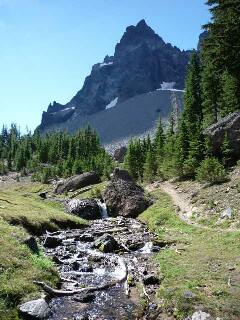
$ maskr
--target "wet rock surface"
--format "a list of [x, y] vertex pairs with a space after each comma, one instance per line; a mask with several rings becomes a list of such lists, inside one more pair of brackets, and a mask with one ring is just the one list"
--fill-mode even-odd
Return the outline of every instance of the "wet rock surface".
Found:
[[115, 169], [113, 174], [109, 185], [106, 189], [103, 195], [104, 201], [105, 201], [110, 215], [113, 216], [121, 215], [125, 217], [131, 217], [135, 218], [148, 207], [150, 203], [145, 197], [144, 191], [140, 186], [136, 185], [126, 170]]
[[96, 199], [84, 199], [82, 200], [78, 199], [74, 199], [69, 201], [68, 201], [66, 205], [67, 209], [68, 212], [76, 215], [84, 219], [89, 220], [100, 219], [101, 217], [101, 209]]
[[[89, 227], [81, 230], [77, 229], [57, 232], [43, 236], [42, 243], [45, 244], [46, 240], [51, 237], [60, 239], [59, 245], [53, 248], [45, 247], [45, 254], [53, 258], [57, 265], [62, 280], [58, 289], [70, 291], [88, 287], [97, 287], [105, 285], [107, 289], [82, 292], [69, 296], [56, 296], [52, 298], [49, 305], [51, 312], [47, 319], [52, 320], [75, 319], [152, 319], [145, 315], [152, 312], [156, 313], [158, 308], [149, 308], [154, 302], [155, 292], [159, 285], [157, 269], [152, 260], [152, 248], [160, 250], [160, 247], [153, 245], [158, 242], [154, 234], [150, 233], [145, 227], [145, 225], [135, 219], [119, 217], [117, 218], [110, 218], [91, 221]], [[118, 262], [119, 258], [122, 259], [127, 267], [127, 279], [122, 282], [117, 282], [123, 275], [123, 271]], [[145, 308], [139, 301], [145, 298], [149, 307]], [[104, 244], [107, 249], [100, 248]], [[107, 285], [113, 283], [114, 285]]]

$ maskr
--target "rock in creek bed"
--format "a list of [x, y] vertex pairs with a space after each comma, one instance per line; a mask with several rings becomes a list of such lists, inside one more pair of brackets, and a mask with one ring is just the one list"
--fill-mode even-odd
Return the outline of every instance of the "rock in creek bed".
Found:
[[72, 214], [74, 214], [82, 218], [87, 220], [91, 220], [100, 219], [101, 217], [101, 209], [97, 201], [93, 199], [84, 199], [82, 200], [78, 199], [69, 200], [66, 204], [67, 211]]

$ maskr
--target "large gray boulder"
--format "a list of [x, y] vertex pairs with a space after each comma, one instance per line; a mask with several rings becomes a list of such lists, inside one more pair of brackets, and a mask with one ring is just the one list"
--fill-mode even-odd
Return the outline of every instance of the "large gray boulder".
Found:
[[231, 146], [233, 153], [236, 157], [240, 157], [240, 112], [235, 112], [221, 119], [216, 123], [210, 126], [209, 128], [205, 129], [204, 134], [209, 137], [211, 142], [212, 142], [213, 150], [214, 154], [217, 155], [220, 153], [223, 142], [224, 141], [225, 133], [227, 133], [230, 140]]
[[91, 220], [100, 219], [101, 217], [101, 209], [98, 203], [95, 199], [74, 199], [67, 202], [66, 206], [69, 213], [74, 214], [82, 218], [87, 220]]
[[122, 146], [118, 148], [117, 148], [114, 153], [114, 157], [113, 155], [114, 160], [115, 160], [121, 163], [122, 162], [124, 161], [124, 157], [125, 157], [127, 151], [127, 147], [126, 146]]
[[78, 175], [71, 177], [68, 179], [64, 181], [62, 181], [57, 184], [55, 188], [54, 193], [59, 194], [70, 191], [74, 191], [81, 188], [94, 184], [95, 184], [100, 182], [100, 178], [98, 174], [94, 171], [90, 172], [88, 172]]
[[30, 301], [21, 305], [20, 305], [19, 309], [20, 313], [24, 320], [25, 319], [41, 319], [41, 320], [45, 319], [49, 316], [50, 312], [49, 306], [45, 300], [46, 299], [40, 299], [36, 300]]
[[111, 182], [106, 189], [103, 195], [104, 200], [107, 206], [108, 212], [111, 216], [117, 216], [119, 215], [127, 217], [131, 217], [135, 218], [148, 207], [150, 203], [145, 197], [143, 189], [135, 183], [126, 170], [115, 169], [115, 170], [111, 178]]

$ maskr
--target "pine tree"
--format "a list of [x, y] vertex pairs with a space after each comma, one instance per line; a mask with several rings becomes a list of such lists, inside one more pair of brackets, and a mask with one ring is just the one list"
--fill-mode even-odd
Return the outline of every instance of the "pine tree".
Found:
[[224, 137], [223, 143], [221, 149], [222, 157], [222, 161], [224, 166], [227, 167], [231, 164], [232, 160], [232, 151], [231, 142], [229, 138], [228, 132], [226, 130]]
[[175, 160], [175, 167], [177, 174], [181, 176], [194, 174], [194, 169], [200, 159], [200, 154], [202, 151], [200, 147], [201, 145], [202, 115], [201, 87], [200, 64], [200, 60], [198, 54], [194, 53], [191, 57], [186, 79], [184, 99], [184, 109], [181, 118], [176, 137], [176, 144], [174, 160]]
[[164, 177], [170, 177], [174, 175], [175, 173], [175, 157], [176, 137], [174, 131], [174, 122], [173, 117], [174, 116], [170, 115], [169, 124], [166, 135], [166, 138], [164, 146], [164, 157], [162, 166], [162, 170]]
[[[224, 116], [229, 108], [226, 109], [226, 104], [223, 100], [219, 98], [224, 88], [231, 97], [234, 102], [234, 110], [239, 110], [240, 92], [240, 49], [240, 16], [239, 12], [240, 0], [208, 0], [207, 3], [210, 7], [210, 11], [212, 14], [212, 21], [203, 27], [208, 31], [208, 36], [204, 42], [203, 51], [203, 66], [204, 70], [203, 75], [203, 104], [205, 112], [205, 126], [209, 125], [217, 120], [216, 111]], [[222, 76], [225, 71], [228, 79], [225, 78], [222, 82]], [[230, 110], [232, 110], [232, 105]]]
[[239, 111], [240, 109], [240, 103], [238, 93], [238, 86], [237, 79], [226, 71], [223, 73], [222, 80], [222, 91], [220, 103], [221, 116], [225, 116], [235, 111]]
[[165, 137], [163, 128], [162, 124], [161, 119], [159, 119], [155, 136], [154, 143], [154, 144], [156, 159], [157, 173], [161, 175], [161, 168], [163, 160], [164, 155], [164, 151]]
[[211, 62], [207, 61], [206, 63], [204, 60], [203, 68], [201, 84], [202, 92], [202, 101], [203, 123], [203, 127], [206, 128], [217, 121], [218, 119], [219, 101], [220, 91], [221, 93], [219, 77], [216, 70]]
[[175, 165], [177, 172], [179, 176], [183, 176], [184, 174], [184, 164], [188, 156], [189, 152], [189, 139], [188, 132], [186, 124], [184, 120], [184, 118], [181, 118], [179, 125], [178, 131], [176, 136], [175, 145], [175, 151], [174, 155], [175, 161]]
[[184, 103], [184, 108], [182, 118], [185, 123], [189, 137], [193, 136], [196, 128], [196, 124], [202, 122], [202, 109], [201, 90], [200, 61], [198, 53], [193, 53], [191, 57], [190, 62], [188, 68], [185, 84]]
[[138, 179], [138, 171], [136, 155], [135, 148], [135, 144], [134, 140], [131, 140], [129, 143], [127, 150], [127, 152], [124, 159], [124, 167], [128, 170], [130, 175], [136, 180]]
[[153, 182], [154, 178], [155, 178], [156, 168], [154, 153], [152, 146], [150, 146], [147, 152], [146, 157], [146, 161], [144, 165], [144, 181], [151, 182]]

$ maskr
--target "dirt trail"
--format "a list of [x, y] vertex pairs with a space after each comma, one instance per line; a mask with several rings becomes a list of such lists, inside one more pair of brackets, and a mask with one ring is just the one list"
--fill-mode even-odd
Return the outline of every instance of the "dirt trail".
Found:
[[178, 216], [184, 221], [189, 224], [199, 226], [191, 220], [192, 212], [193, 210], [191, 205], [187, 194], [183, 192], [177, 190], [176, 186], [171, 183], [171, 182], [166, 181], [164, 182], [155, 184], [151, 184], [146, 187], [146, 190], [149, 192], [153, 191], [158, 188], [160, 188], [166, 193], [170, 196], [174, 204], [177, 208], [176, 212], [177, 212]]
[[[177, 208], [176, 213], [180, 218], [182, 220], [188, 224], [198, 228], [210, 230], [212, 230], [212, 228], [204, 225], [202, 225], [192, 220], [191, 218], [194, 212], [197, 208], [191, 205], [190, 199], [189, 198], [189, 194], [186, 193], [179, 189], [172, 183], [168, 181], [163, 182], [159, 183], [154, 183], [147, 186], [146, 189], [149, 192], [154, 191], [154, 190], [159, 188], [170, 196], [173, 202], [173, 203]], [[213, 229], [216, 231], [223, 232], [236, 231], [240, 230], [239, 229], [232, 226], [228, 228], [222, 228], [217, 226]]]
[[192, 214], [193, 212], [192, 207], [189, 200], [187, 195], [183, 192], [181, 192], [177, 191], [175, 186], [169, 182], [168, 181], [161, 183], [160, 188], [172, 198], [174, 205], [178, 207], [177, 213], [181, 219], [188, 223], [188, 224], [197, 225], [191, 219]]

